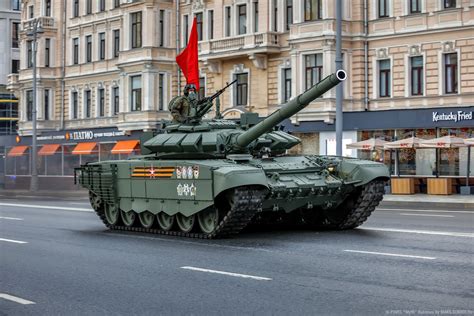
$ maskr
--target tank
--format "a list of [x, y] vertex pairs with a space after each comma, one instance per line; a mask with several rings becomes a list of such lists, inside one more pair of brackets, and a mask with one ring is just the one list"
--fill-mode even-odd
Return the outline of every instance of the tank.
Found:
[[75, 178], [83, 188], [88, 189], [91, 205], [104, 224], [111, 229], [199, 238], [217, 238], [235, 235], [251, 223], [289, 223], [319, 229], [345, 230], [359, 226], [369, 217], [383, 197], [385, 181], [389, 179], [388, 169], [381, 163], [345, 157], [310, 155], [287, 155], [288, 150], [300, 143], [300, 139], [281, 130], [278, 124], [305, 108], [311, 102], [347, 78], [346, 73], [341, 70], [324, 79], [262, 120], [254, 113], [243, 114], [239, 121], [221, 119], [219, 114], [213, 119], [202, 119], [212, 106], [214, 96], [200, 102], [185, 123], [168, 123], [163, 132], [149, 137], [141, 142], [142, 155], [125, 160], [88, 163], [76, 169]]

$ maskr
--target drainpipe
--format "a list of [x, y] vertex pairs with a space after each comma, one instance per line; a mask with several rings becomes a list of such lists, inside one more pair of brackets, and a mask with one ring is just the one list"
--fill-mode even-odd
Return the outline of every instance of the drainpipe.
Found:
[[67, 4], [67, 0], [63, 0], [64, 8], [63, 12], [62, 31], [62, 47], [61, 56], [62, 60], [61, 79], [61, 101], [60, 124], [60, 130], [64, 130], [64, 113], [65, 105], [64, 101], [65, 97], [65, 61], [66, 57], [65, 53], [66, 47], [66, 18]]
[[[179, 0], [176, 0], [176, 55], [178, 55], [180, 51], [180, 34], [179, 36], [180, 28], [180, 22], [179, 24], [180, 18], [180, 13]], [[177, 95], [180, 95], [181, 91], [181, 80], [180, 75], [181, 75], [179, 66], [178, 68], [177, 66]]]
[[364, 0], [364, 54], [364, 110], [367, 111], [369, 110], [368, 85], [368, 39], [367, 41], [368, 33], [368, 0]]

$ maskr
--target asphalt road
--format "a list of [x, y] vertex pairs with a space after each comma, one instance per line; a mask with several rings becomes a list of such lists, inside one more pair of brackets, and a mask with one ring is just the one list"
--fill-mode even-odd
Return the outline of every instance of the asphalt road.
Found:
[[8, 199], [3, 198], [0, 203], [0, 315], [180, 315], [184, 314], [205, 315], [279, 314], [288, 315], [353, 315], [474, 315], [474, 210], [439, 208], [432, 204], [416, 209], [378, 209], [360, 229], [341, 232], [321, 232], [305, 230], [284, 230], [248, 231], [231, 239], [209, 241], [108, 231], [92, 211], [85, 200]]

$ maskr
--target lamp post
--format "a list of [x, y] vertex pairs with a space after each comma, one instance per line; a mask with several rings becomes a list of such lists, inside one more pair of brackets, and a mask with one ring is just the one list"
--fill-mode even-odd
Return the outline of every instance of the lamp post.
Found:
[[32, 149], [31, 168], [31, 172], [30, 191], [34, 192], [38, 190], [39, 186], [38, 178], [37, 163], [37, 130], [36, 132], [37, 124], [37, 69], [36, 65], [37, 53], [37, 34], [43, 33], [42, 27], [39, 24], [40, 19], [35, 19], [30, 25], [30, 27], [27, 33], [28, 36], [33, 38], [32, 45], [32, 54], [33, 82], [33, 94], [32, 117]]

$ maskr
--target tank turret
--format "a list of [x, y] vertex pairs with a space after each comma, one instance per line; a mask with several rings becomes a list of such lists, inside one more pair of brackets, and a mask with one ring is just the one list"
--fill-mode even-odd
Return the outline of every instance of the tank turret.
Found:
[[[168, 125], [165, 129], [165, 133], [157, 135], [144, 143], [144, 147], [163, 158], [181, 158], [185, 157], [200, 158], [209, 158], [224, 157], [229, 154], [253, 153], [263, 148], [268, 148], [274, 153], [280, 153], [294, 146], [300, 142], [298, 138], [283, 132], [274, 130], [278, 124], [305, 108], [308, 104], [319, 97], [342, 81], [346, 79], [346, 74], [342, 69], [330, 75], [306, 91], [290, 101], [262, 121], [251, 127], [240, 125], [233, 121], [220, 119], [204, 120], [199, 119], [185, 123], [177, 123]], [[202, 113], [206, 112], [211, 108], [207, 105]]]

